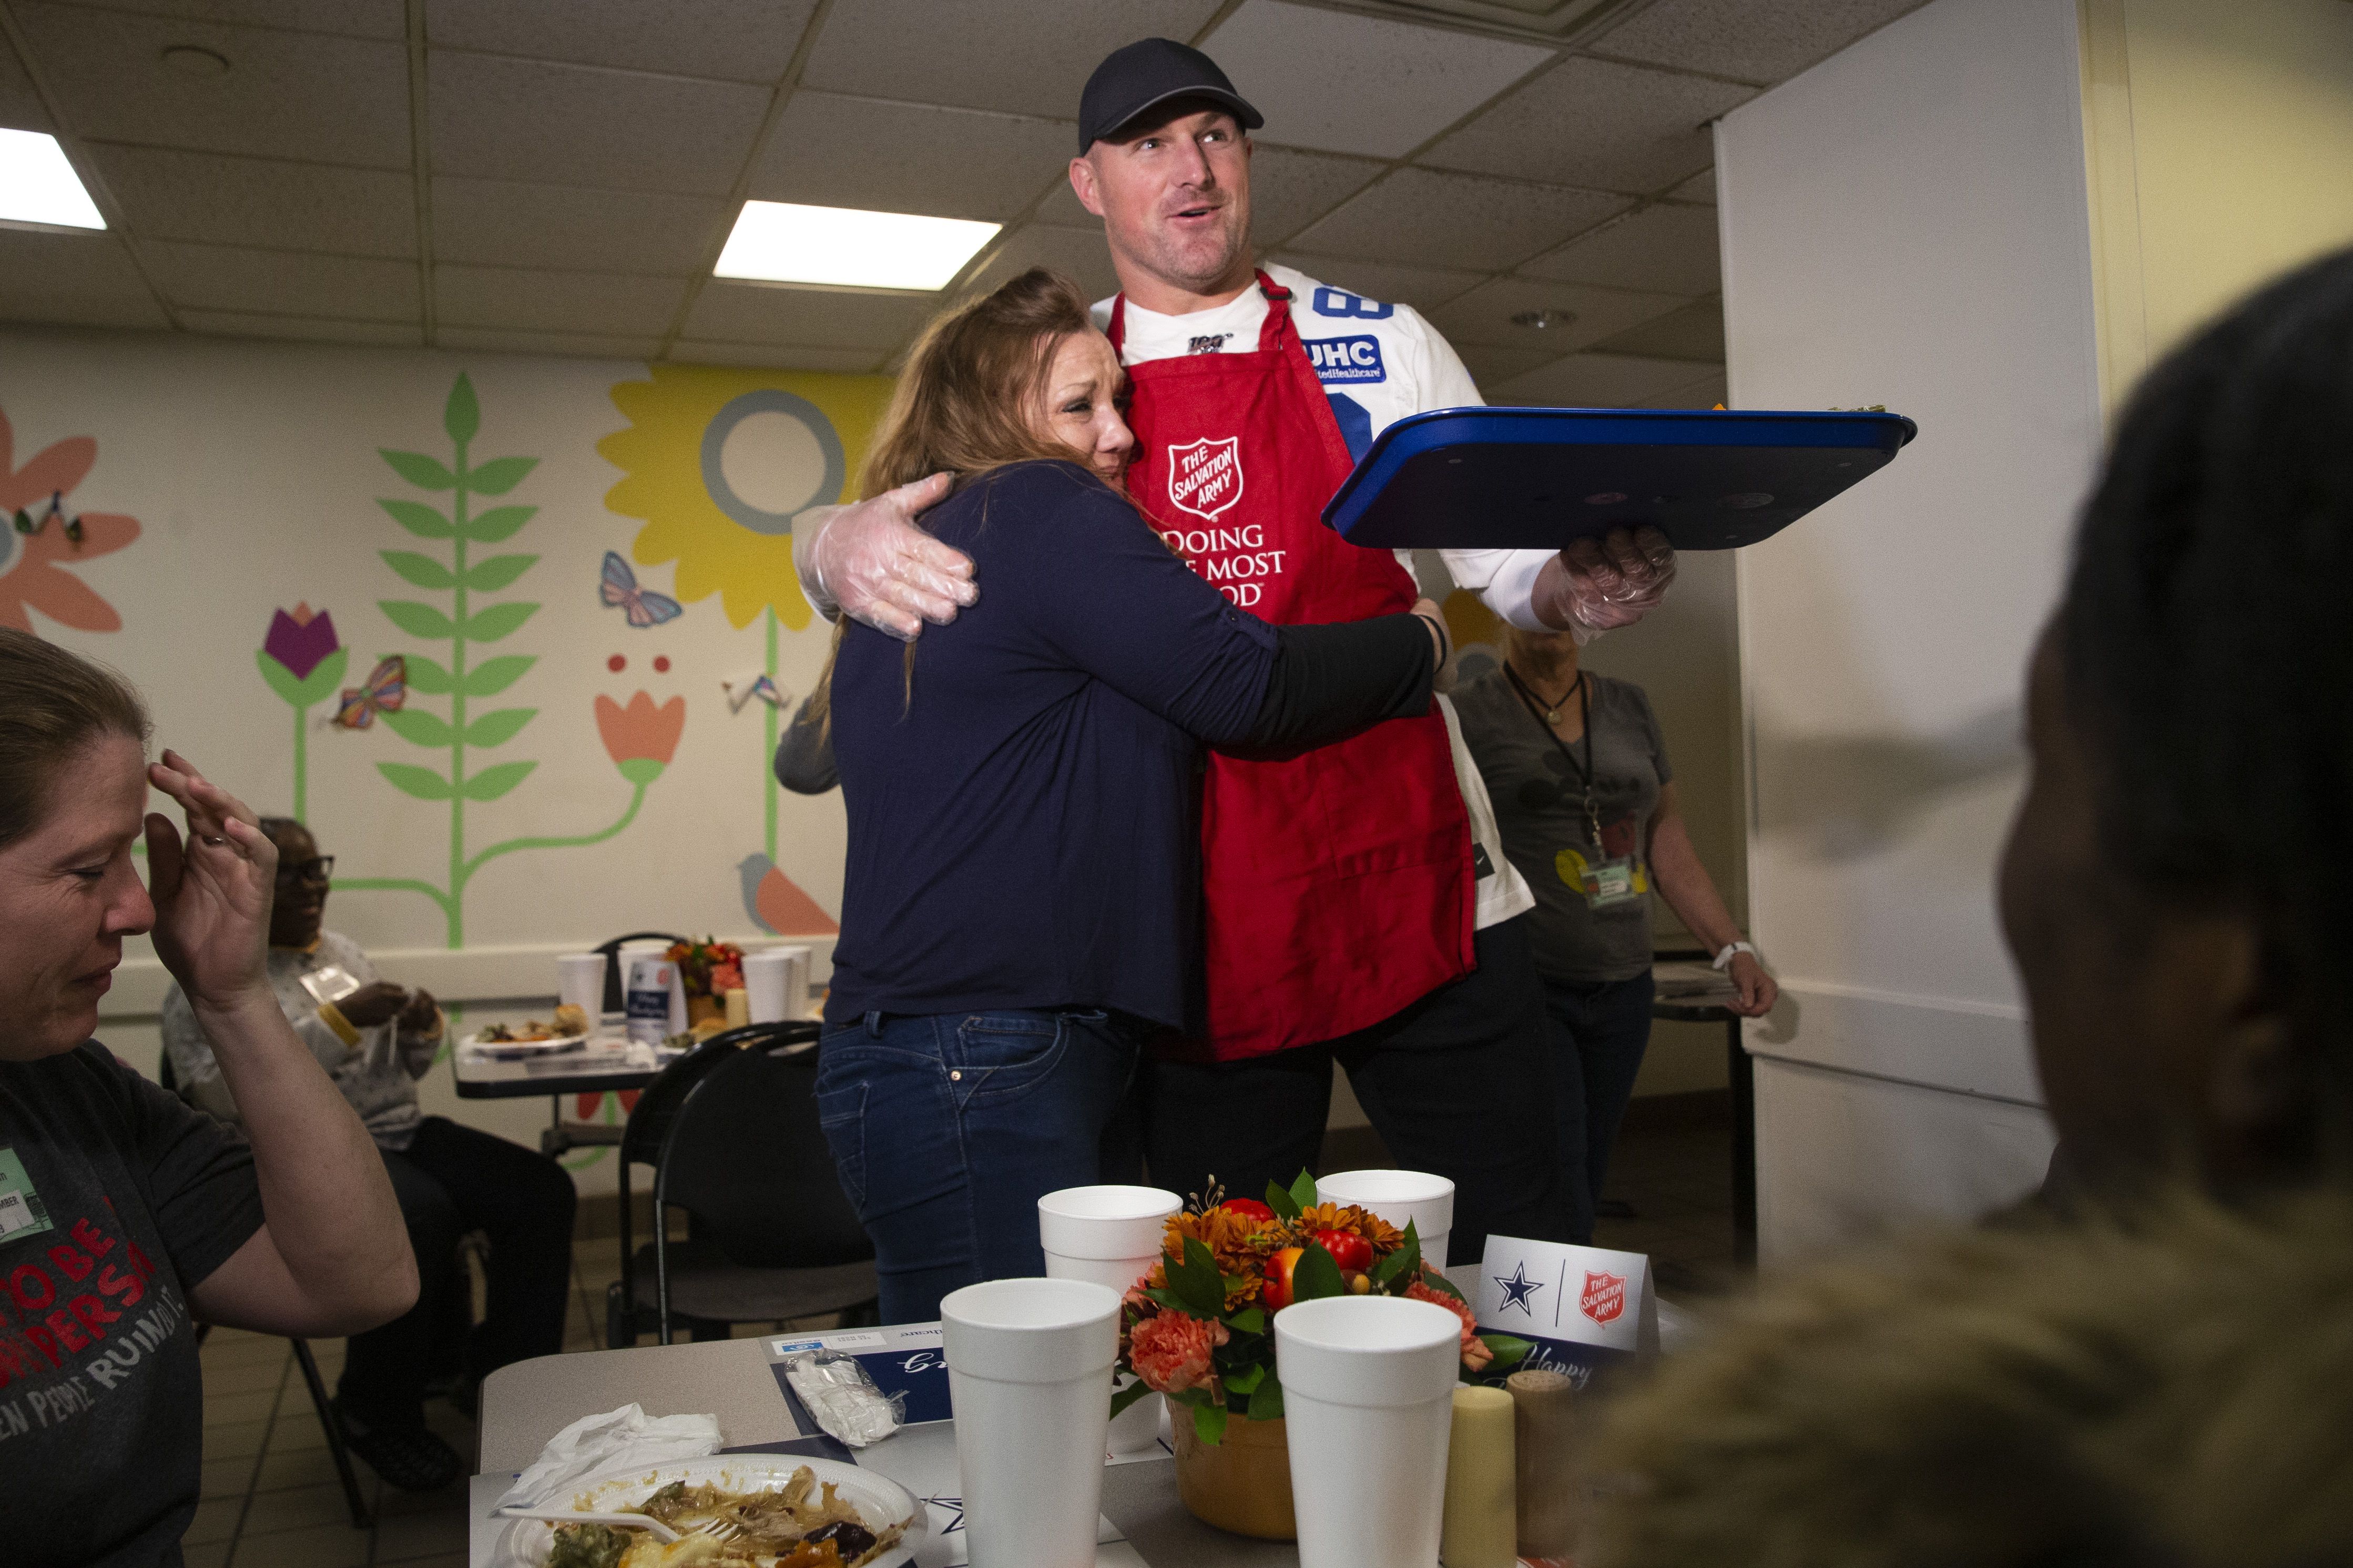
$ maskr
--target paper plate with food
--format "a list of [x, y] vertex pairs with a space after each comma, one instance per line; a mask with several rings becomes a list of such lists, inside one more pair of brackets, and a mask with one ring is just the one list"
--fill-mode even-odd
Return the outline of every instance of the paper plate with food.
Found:
[[568, 1004], [556, 1008], [551, 1021], [530, 1019], [519, 1025], [491, 1025], [459, 1042], [464, 1048], [496, 1058], [515, 1058], [575, 1048], [584, 1044], [592, 1031], [592, 1023], [584, 1008]]
[[905, 1489], [883, 1475], [853, 1465], [782, 1456], [733, 1455], [639, 1468], [587, 1481], [570, 1505], [581, 1511], [646, 1516], [677, 1531], [677, 1541], [665, 1544], [648, 1531], [595, 1523], [569, 1524], [520, 1520], [503, 1535], [498, 1568], [896, 1568], [911, 1561], [928, 1531], [927, 1511]]

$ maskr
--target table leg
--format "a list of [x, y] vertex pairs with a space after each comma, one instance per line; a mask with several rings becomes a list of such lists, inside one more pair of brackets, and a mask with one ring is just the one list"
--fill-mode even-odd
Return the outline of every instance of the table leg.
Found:
[[1727, 1064], [1732, 1111], [1731, 1176], [1736, 1258], [1745, 1266], [1754, 1267], [1757, 1255], [1757, 1210], [1754, 1082], [1753, 1062], [1743, 1044], [1742, 1020], [1736, 1015], [1727, 1021]]

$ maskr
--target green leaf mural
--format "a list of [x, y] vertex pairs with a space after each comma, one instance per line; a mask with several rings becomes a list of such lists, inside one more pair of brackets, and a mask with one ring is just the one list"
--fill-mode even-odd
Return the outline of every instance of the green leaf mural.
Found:
[[[449, 803], [447, 883], [411, 878], [338, 878], [337, 889], [413, 891], [434, 899], [445, 914], [450, 948], [464, 944], [464, 893], [472, 876], [492, 858], [519, 850], [587, 846], [611, 838], [633, 822], [653, 781], [665, 770], [683, 721], [682, 699], [662, 715], [661, 733], [646, 743], [618, 744], [606, 710], [622, 711], [600, 697], [598, 724], [630, 794], [628, 806], [609, 826], [579, 836], [514, 837], [468, 855], [467, 806], [505, 798], [535, 772], [535, 760], [503, 760], [469, 768], [473, 756], [510, 744], [538, 717], [535, 707], [509, 707], [469, 714], [469, 701], [502, 693], [533, 668], [537, 656], [511, 654], [469, 662], [476, 645], [499, 641], [521, 630], [541, 606], [522, 599], [483, 604], [473, 597], [513, 586], [539, 560], [536, 554], [501, 554], [470, 562], [469, 546], [507, 540], [532, 520], [535, 506], [511, 503], [471, 513], [475, 498], [505, 496], [534, 472], [539, 458], [510, 456], [472, 462], [469, 447], [483, 428], [480, 404], [469, 377], [460, 374], [446, 400], [441, 426], [452, 443], [451, 460], [393, 448], [377, 449], [396, 475], [419, 490], [448, 494], [448, 510], [412, 499], [380, 499], [385, 512], [412, 537], [447, 542], [448, 555], [385, 549], [381, 557], [401, 580], [416, 589], [448, 595], [447, 604], [385, 598], [377, 606], [398, 631], [421, 642], [445, 645], [446, 656], [405, 652], [410, 702], [380, 714], [384, 728], [406, 743], [446, 754], [446, 765], [380, 761], [375, 764], [387, 784], [413, 799]], [[308, 689], [282, 663], [277, 675], [265, 651], [263, 675], [290, 704]], [[418, 705], [417, 697], [446, 700], [447, 715]], [[298, 816], [301, 798], [298, 705]]]

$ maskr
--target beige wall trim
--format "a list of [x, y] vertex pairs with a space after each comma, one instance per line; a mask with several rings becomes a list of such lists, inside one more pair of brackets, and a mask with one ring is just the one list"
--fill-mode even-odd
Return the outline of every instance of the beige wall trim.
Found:
[[2084, 150], [2103, 418], [2112, 425], [2125, 399], [2148, 364], [2148, 334], [2143, 272], [2141, 220], [2128, 51], [2128, 0], [2078, 0]]

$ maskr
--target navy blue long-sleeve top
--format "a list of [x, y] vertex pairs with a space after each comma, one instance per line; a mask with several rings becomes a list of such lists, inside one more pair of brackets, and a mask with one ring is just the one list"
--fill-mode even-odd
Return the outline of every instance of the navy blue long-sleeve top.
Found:
[[1326, 740], [1429, 703], [1428, 637], [1412, 616], [1389, 617], [1386, 643], [1372, 635], [1383, 623], [1279, 630], [1237, 609], [1170, 552], [1129, 503], [1077, 464], [1036, 461], [1008, 468], [967, 485], [924, 517], [925, 528], [974, 559], [982, 596], [950, 625], [925, 628], [907, 673], [904, 645], [860, 625], [847, 630], [832, 673], [832, 731], [849, 820], [845, 892], [827, 1018], [842, 1023], [871, 1012], [920, 1015], [1011, 1008], [1093, 1007], [1182, 1028], [1198, 1023], [1198, 856], [1195, 784], [1198, 747], [1270, 740], [1279, 648], [1293, 647], [1292, 664], [1386, 668], [1391, 690], [1341, 724], [1327, 698], [1310, 736], [1293, 703], [1284, 741]]

